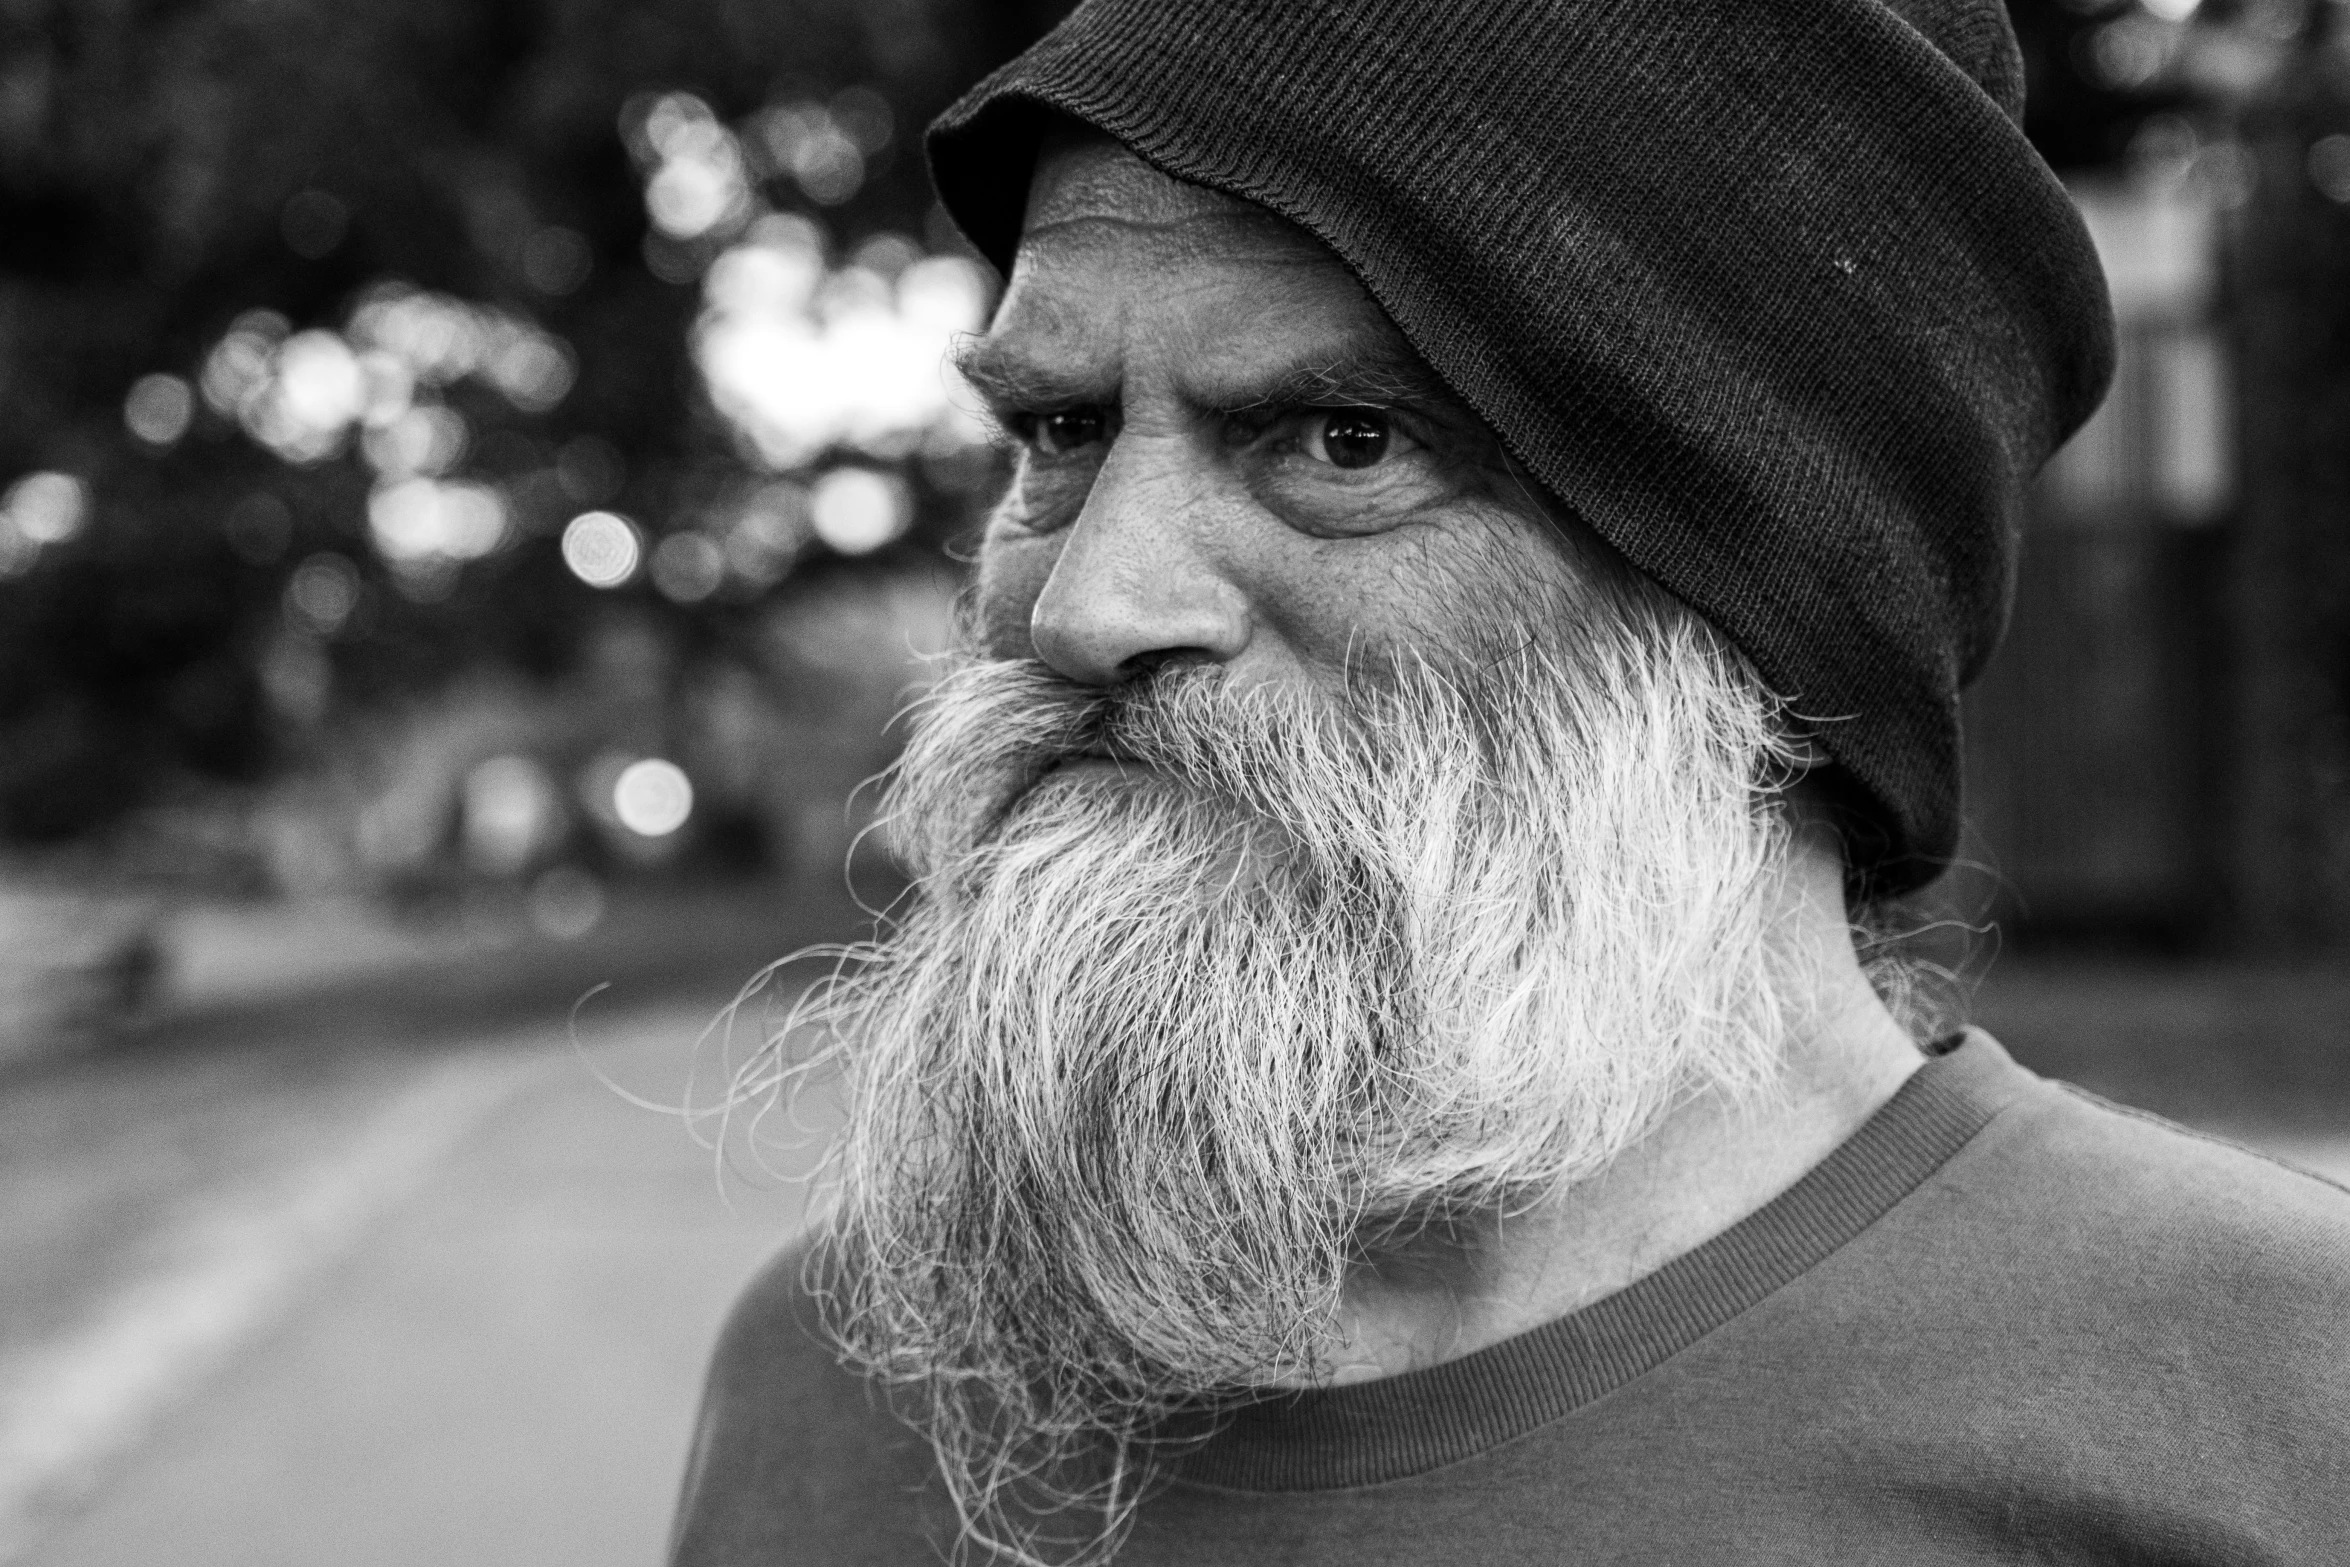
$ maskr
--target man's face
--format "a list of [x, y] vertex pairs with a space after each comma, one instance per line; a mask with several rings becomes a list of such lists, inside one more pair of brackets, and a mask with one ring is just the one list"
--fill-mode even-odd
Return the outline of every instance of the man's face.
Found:
[[889, 809], [918, 894], [885, 942], [817, 999], [850, 1092], [827, 1238], [834, 1329], [853, 1360], [919, 1391], [943, 1471], [974, 1530], [998, 1529], [1013, 1480], [1091, 1455], [1109, 1468], [1046, 1488], [1115, 1532], [1161, 1418], [1329, 1372], [1345, 1349], [1348, 1293], [1419, 1233], [1473, 1226], [1598, 1172], [1688, 1094], [1763, 1082], [1786, 1031], [1767, 895], [1787, 840], [1756, 783], [1784, 758], [1768, 693], [1695, 616], [1541, 519], [1480, 428], [1431, 379], [1375, 305], [1313, 240], [1244, 204], [1177, 185], [1119, 154], [1082, 145], [1046, 159], [1001, 317], [966, 365], [1022, 448], [983, 552], [978, 633], [919, 707]]
[[966, 358], [967, 371], [1018, 448], [1016, 477], [990, 524], [980, 562], [979, 606], [986, 650], [1000, 657], [1036, 657], [1071, 681], [1113, 686], [1170, 659], [1209, 660], [1237, 685], [1305, 682], [1335, 690], [1344, 671], [1410, 649], [1461, 645], [1461, 615], [1497, 612], [1492, 593], [1568, 580], [1566, 550], [1506, 468], [1491, 436], [1430, 373], [1354, 277], [1312, 236], [1258, 207], [1165, 177], [1107, 141], [1065, 145], [1041, 161], [1012, 281], [991, 333]]

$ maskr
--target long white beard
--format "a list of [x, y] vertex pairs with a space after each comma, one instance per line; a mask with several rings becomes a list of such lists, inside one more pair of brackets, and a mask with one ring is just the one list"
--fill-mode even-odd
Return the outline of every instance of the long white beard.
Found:
[[[1036, 663], [960, 659], [926, 699], [894, 789], [893, 832], [918, 884], [914, 910], [890, 939], [813, 1000], [850, 1096], [820, 1263], [833, 1332], [852, 1363], [913, 1392], [970, 1540], [1027, 1560], [1113, 1551], [1169, 1419], [1324, 1371], [1349, 1274], [1401, 1233], [1523, 1205], [1598, 1173], [1688, 1095], [1749, 1093], [1774, 1078], [1790, 1019], [1768, 915], [1788, 836], [1768, 793], [1788, 762], [1771, 698], [1717, 636], [1661, 596], [1634, 592], [1457, 669], [1408, 663], [1339, 697], [1230, 688], [1213, 668], [1174, 668], [1112, 693], [1067, 684]], [[1057, 759], [1107, 744], [1131, 764], [1050, 772]]]

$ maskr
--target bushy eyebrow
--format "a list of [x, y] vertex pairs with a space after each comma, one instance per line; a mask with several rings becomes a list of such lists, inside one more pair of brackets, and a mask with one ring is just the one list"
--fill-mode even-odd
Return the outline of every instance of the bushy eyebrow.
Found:
[[1351, 346], [1339, 353], [1298, 359], [1292, 363], [1220, 381], [1214, 371], [1203, 374], [1194, 389], [1194, 400], [1221, 413], [1241, 413], [1321, 406], [1407, 407], [1436, 411], [1460, 406], [1457, 394], [1405, 344], [1384, 342]]
[[[1189, 375], [1188, 399], [1207, 412], [1234, 414], [1320, 406], [1411, 407], [1435, 412], [1460, 409], [1460, 397], [1407, 345], [1399, 340], [1351, 344], [1341, 350], [1304, 355], [1286, 363], [1244, 369], [1201, 366]], [[1032, 358], [1006, 339], [975, 337], [956, 348], [956, 366], [966, 381], [998, 412], [1051, 409], [1116, 401], [1117, 389], [1087, 376], [1067, 374]]]
[[1045, 410], [1116, 399], [1116, 388], [1056, 370], [1029, 357], [1003, 338], [969, 337], [956, 344], [953, 354], [955, 367], [966, 382], [998, 413], [1026, 410]]

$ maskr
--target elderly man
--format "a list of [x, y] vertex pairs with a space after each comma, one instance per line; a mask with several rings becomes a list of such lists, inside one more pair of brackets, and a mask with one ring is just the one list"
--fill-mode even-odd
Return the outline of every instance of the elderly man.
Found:
[[927, 699], [896, 785], [894, 822], [917, 897], [890, 937], [810, 1003], [849, 1108], [826, 1216], [743, 1301], [720, 1346], [674, 1539], [677, 1563], [1050, 1562], [2324, 1562], [2350, 1548], [2350, 1196], [2322, 1182], [2034, 1078], [1979, 1032], [1938, 1036], [1901, 1014], [1899, 969], [1863, 960], [1855, 926], [1931, 877], [1956, 836], [1956, 690], [1987, 658], [2005, 608], [2019, 486], [2094, 405], [2111, 367], [2110, 321], [2094, 256], [2063, 193], [2018, 133], [2020, 66], [1998, 0], [1094, 0], [940, 121], [930, 145], [942, 198], [1010, 283], [964, 370], [1000, 424], [1015, 470], [981, 547], [970, 643]]

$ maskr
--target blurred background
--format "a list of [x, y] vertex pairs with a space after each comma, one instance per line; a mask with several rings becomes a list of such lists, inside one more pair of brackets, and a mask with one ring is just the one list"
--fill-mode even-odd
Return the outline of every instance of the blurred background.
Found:
[[[642, 1561], [657, 1558], [707, 1342], [730, 1295], [797, 1219], [797, 1188], [776, 1174], [722, 1174], [714, 1127], [640, 1107], [700, 1103], [792, 990], [785, 974], [727, 1032], [703, 1027], [768, 959], [843, 936], [895, 890], [887, 864], [852, 848], [921, 654], [937, 647], [997, 462], [942, 362], [952, 335], [983, 324], [996, 286], [930, 201], [918, 145], [928, 118], [1067, 9], [1055, 0], [0, 0], [0, 1563]], [[2333, 1169], [2349, 1167], [2350, 657], [2350, 5], [2340, 0], [2012, 0], [2030, 71], [2030, 133], [2077, 195], [2111, 276], [2124, 342], [2115, 393], [2037, 490], [2009, 646], [1968, 704], [1972, 838], [1934, 907], [1972, 1012], [2040, 1068]], [[766, 1144], [788, 1168], [823, 1128]]]

